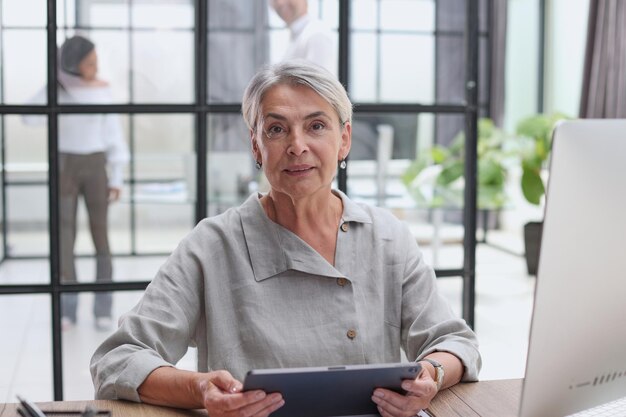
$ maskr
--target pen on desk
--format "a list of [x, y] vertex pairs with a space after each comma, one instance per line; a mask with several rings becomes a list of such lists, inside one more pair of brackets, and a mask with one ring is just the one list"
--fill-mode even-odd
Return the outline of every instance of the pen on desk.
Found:
[[23, 408], [18, 410], [22, 416], [27, 417], [46, 417], [44, 413], [33, 403], [28, 400], [21, 397], [17, 396], [18, 399]]
[[98, 414], [98, 410], [93, 407], [88, 405], [85, 409], [83, 413], [82, 412], [81, 417], [94, 417]]

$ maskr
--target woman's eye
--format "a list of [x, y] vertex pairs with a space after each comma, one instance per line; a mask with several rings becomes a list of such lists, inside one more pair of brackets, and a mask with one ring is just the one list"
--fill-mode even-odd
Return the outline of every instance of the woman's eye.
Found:
[[283, 134], [285, 131], [281, 126], [276, 125], [269, 127], [266, 131], [267, 135], [270, 137], [275, 137]]
[[318, 132], [322, 131], [325, 129], [325, 125], [323, 123], [319, 122], [316, 122], [311, 125], [311, 130]]

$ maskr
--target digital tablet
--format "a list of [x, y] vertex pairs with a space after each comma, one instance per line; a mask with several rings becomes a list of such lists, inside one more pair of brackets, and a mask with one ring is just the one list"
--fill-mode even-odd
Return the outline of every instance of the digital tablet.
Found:
[[266, 369], [248, 371], [244, 381], [244, 391], [260, 389], [268, 393], [281, 392], [285, 402], [284, 406], [272, 413], [272, 417], [316, 417], [378, 415], [377, 405], [370, 399], [375, 388], [386, 388], [402, 393], [401, 382], [406, 379], [415, 379], [421, 371], [421, 365], [417, 363], [396, 363], [392, 364], [377, 364], [298, 368]]

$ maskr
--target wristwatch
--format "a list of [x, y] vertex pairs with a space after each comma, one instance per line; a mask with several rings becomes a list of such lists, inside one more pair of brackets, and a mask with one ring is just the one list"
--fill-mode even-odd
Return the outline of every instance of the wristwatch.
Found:
[[429, 363], [434, 366], [435, 371], [437, 387], [438, 390], [440, 390], [443, 384], [444, 380], [444, 375], [445, 373], [442, 364], [435, 360], [428, 358], [422, 358], [421, 360]]

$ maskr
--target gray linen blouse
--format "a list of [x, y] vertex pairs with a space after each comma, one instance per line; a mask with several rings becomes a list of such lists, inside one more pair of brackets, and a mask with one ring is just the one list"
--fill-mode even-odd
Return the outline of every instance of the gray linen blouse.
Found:
[[158, 367], [175, 365], [191, 345], [198, 347], [198, 371], [226, 369], [241, 381], [249, 369], [396, 362], [400, 362], [402, 348], [411, 362], [435, 351], [447, 351], [459, 357], [465, 368], [463, 380], [476, 380], [481, 364], [476, 336], [463, 320], [455, 316], [445, 299], [438, 292], [434, 272], [424, 261], [415, 239], [404, 224], [386, 210], [353, 202], [339, 191], [332, 191], [342, 198], [344, 210], [337, 238], [335, 266], [330, 265], [324, 258], [296, 235], [268, 219], [256, 194], [239, 207], [200, 222], [180, 244], [160, 269], [138, 304], [120, 319], [120, 327], [96, 351], [91, 361], [91, 372], [98, 399], [123, 399], [140, 401], [137, 389], [149, 374]]

